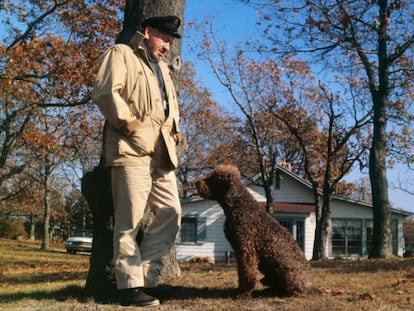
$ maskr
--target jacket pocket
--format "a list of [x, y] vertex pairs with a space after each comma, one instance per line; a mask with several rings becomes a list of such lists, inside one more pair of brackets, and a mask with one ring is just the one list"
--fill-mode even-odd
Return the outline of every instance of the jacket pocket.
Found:
[[155, 148], [156, 137], [155, 128], [151, 117], [147, 116], [141, 124], [133, 131], [131, 135], [125, 136], [120, 137], [119, 142], [119, 153], [126, 155], [139, 155], [137, 156], [149, 155], [153, 153]]

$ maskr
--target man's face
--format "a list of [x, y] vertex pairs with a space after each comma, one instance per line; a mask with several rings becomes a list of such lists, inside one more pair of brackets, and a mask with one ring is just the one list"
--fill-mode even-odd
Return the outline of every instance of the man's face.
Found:
[[150, 26], [147, 26], [144, 33], [147, 47], [151, 57], [157, 62], [161, 60], [168, 52], [174, 39], [174, 37], [166, 33], [162, 32], [157, 29]]

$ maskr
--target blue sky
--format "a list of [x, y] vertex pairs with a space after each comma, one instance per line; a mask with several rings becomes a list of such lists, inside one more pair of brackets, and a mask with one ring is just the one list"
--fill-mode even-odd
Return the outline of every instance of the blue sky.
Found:
[[195, 20], [209, 19], [213, 21], [218, 34], [227, 35], [233, 42], [242, 41], [255, 34], [254, 27], [256, 20], [256, 14], [253, 8], [245, 4], [240, 0], [186, 0], [185, 17], [185, 21], [188, 22]]
[[[223, 40], [230, 44], [241, 44], [256, 34], [255, 28], [256, 18], [257, 17], [254, 9], [238, 0], [186, 0], [185, 15], [185, 23], [198, 22], [205, 20], [212, 22], [218, 39]], [[198, 59], [191, 52], [189, 47], [198, 44], [202, 41], [202, 37], [194, 37], [194, 31], [189, 35], [184, 25], [184, 32], [182, 48], [183, 56], [183, 61], [189, 61], [195, 64], [198, 77], [207, 88], [211, 90], [216, 101], [223, 105], [227, 106], [230, 100], [228, 94], [216, 79], [208, 65]]]
[[[240, 0], [186, 0], [185, 17], [185, 22], [208, 19], [212, 21], [218, 37], [223, 40], [231, 44], [240, 44], [247, 40], [261, 36], [261, 33], [254, 27], [257, 20], [257, 14], [254, 9], [246, 5]], [[215, 100], [221, 104], [230, 105], [228, 97], [223, 89], [213, 76], [209, 67], [201, 61], [196, 60], [188, 49], [188, 45], [194, 44], [196, 40], [201, 40], [200, 38], [186, 37], [184, 32], [183, 45], [183, 60], [186, 61], [190, 60], [194, 63], [197, 74], [197, 78], [212, 92]], [[389, 193], [390, 202], [394, 208], [401, 208], [408, 211], [414, 212], [414, 196], [405, 193], [401, 191], [392, 189], [392, 184], [397, 184], [399, 179], [402, 181], [410, 181], [414, 184], [414, 172], [408, 170], [406, 167], [400, 165], [395, 168], [388, 171], [388, 180], [390, 188]], [[368, 175], [362, 175], [356, 170], [344, 179], [350, 182], [355, 182], [361, 177], [368, 177]]]

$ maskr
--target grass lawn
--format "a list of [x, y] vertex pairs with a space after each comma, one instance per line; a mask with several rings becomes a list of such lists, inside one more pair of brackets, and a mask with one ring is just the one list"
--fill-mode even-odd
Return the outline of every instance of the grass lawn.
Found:
[[[266, 296], [259, 284], [252, 300], [232, 300], [231, 295], [232, 289], [237, 287], [236, 266], [223, 264], [212, 265], [204, 263], [182, 264], [182, 277], [168, 281], [170, 285], [182, 288], [174, 298], [165, 301], [160, 305], [149, 310], [258, 310], [343, 310], [347, 311], [372, 310], [414, 310], [414, 258], [397, 258], [390, 260], [364, 260], [358, 261], [338, 260], [313, 262], [314, 285], [319, 289], [320, 293], [288, 298], [272, 297]], [[54, 310], [58, 311], [97, 310], [136, 310], [140, 308], [122, 307], [115, 304], [99, 304], [90, 299], [85, 299], [82, 294], [89, 266], [89, 256], [85, 254], [70, 255], [65, 252], [62, 245], [51, 245], [51, 251], [40, 251], [40, 242], [16, 241], [0, 239], [0, 310]]]

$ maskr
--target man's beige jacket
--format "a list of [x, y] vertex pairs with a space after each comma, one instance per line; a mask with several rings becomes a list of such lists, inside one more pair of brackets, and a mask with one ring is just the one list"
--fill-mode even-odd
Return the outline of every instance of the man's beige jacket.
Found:
[[[93, 101], [98, 105], [106, 120], [104, 142], [106, 165], [111, 166], [119, 166], [143, 164], [154, 164], [154, 159], [168, 163], [155, 163], [155, 165], [168, 165], [176, 168], [178, 164], [175, 136], [178, 131], [179, 111], [177, 94], [170, 76], [167, 64], [161, 60], [160, 65], [165, 85], [169, 108], [168, 118], [165, 118], [161, 94], [159, 90], [156, 74], [152, 70], [145, 50], [142, 46], [143, 35], [137, 32], [132, 39], [129, 46], [124, 44], [116, 44], [107, 51], [103, 57], [92, 94]], [[154, 154], [155, 150], [162, 155]]]

